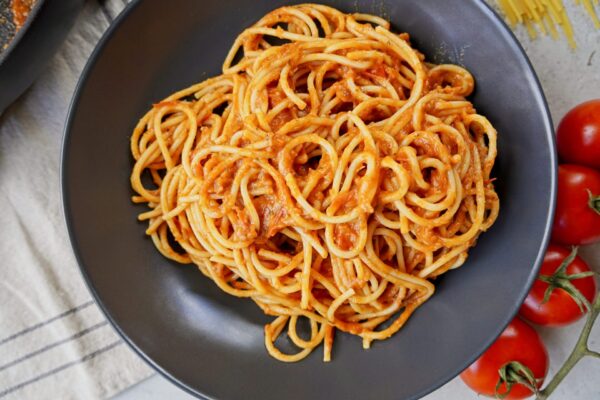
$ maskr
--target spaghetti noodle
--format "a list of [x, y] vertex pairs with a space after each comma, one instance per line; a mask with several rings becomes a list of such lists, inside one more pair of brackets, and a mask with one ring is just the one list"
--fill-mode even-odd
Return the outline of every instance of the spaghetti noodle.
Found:
[[[542, 35], [550, 34], [555, 41], [559, 37], [557, 27], [563, 30], [569, 44], [573, 49], [577, 47], [576, 44], [573, 28], [562, 0], [497, 0], [500, 8], [507, 18], [510, 24], [513, 28], [519, 23], [524, 24], [531, 38], [535, 39], [537, 35], [536, 25]], [[591, 19], [596, 29], [600, 29], [600, 21], [595, 11], [595, 6], [598, 6], [600, 0], [575, 0], [576, 4], [584, 7]]]
[[[500, 207], [490, 176], [496, 155], [496, 131], [486, 118], [478, 114], [466, 98], [474, 88], [473, 76], [460, 66], [426, 64], [423, 55], [410, 46], [408, 34], [392, 34], [387, 21], [369, 14], [346, 14], [324, 5], [306, 4], [276, 9], [239, 35], [224, 62], [222, 74], [180, 91], [158, 103], [139, 121], [131, 138], [131, 151], [135, 161], [131, 177], [135, 203], [145, 203], [150, 209], [139, 215], [158, 250], [166, 257], [181, 263], [193, 263], [222, 290], [234, 296], [250, 298], [267, 314], [276, 318], [265, 326], [265, 345], [270, 355], [284, 362], [299, 361], [323, 342], [325, 361], [329, 361], [335, 328], [361, 337], [366, 349], [372, 341], [388, 338], [402, 327], [412, 313], [435, 292], [431, 279], [463, 264], [479, 235], [494, 223]], [[294, 354], [285, 354], [274, 345], [286, 326], [289, 339], [299, 350]], [[301, 337], [297, 330], [300, 317], [310, 321], [310, 337]]]

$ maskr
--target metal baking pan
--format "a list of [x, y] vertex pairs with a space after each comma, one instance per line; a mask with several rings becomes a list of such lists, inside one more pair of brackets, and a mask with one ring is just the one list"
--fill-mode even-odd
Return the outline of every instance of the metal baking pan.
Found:
[[[66, 36], [85, 0], [0, 0], [0, 113], [26, 90], [40, 73]], [[24, 13], [15, 12], [20, 6], [25, 6]]]

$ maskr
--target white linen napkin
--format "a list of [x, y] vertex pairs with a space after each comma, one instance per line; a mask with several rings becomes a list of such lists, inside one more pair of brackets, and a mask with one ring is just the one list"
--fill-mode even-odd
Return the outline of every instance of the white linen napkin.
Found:
[[103, 2], [87, 2], [67, 40], [36, 82], [22, 98], [6, 110], [0, 119], [0, 399], [94, 399], [107, 398], [150, 375], [152, 370], [124, 344], [98, 309], [83, 281], [70, 247], [62, 214], [59, 177], [62, 134], [68, 106], [79, 75], [94, 46], [113, 18], [125, 6], [125, 1], [115, 0]]

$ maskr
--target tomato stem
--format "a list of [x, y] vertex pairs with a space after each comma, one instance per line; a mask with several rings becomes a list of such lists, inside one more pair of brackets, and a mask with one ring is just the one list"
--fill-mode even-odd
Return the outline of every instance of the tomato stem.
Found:
[[559, 288], [567, 292], [575, 302], [582, 313], [586, 312], [589, 308], [589, 303], [581, 293], [571, 282], [573, 280], [580, 279], [594, 275], [593, 271], [571, 274], [567, 274], [566, 270], [569, 265], [573, 262], [577, 255], [578, 247], [573, 247], [571, 252], [562, 262], [553, 275], [540, 275], [539, 280], [549, 284], [544, 294], [542, 304], [548, 302], [552, 293], [555, 289]]
[[[534, 393], [538, 393], [538, 384], [539, 380], [536, 379], [532, 371], [528, 367], [517, 361], [512, 361], [503, 365], [499, 370], [499, 379], [496, 385], [495, 392], [495, 397], [498, 399], [503, 399], [510, 394], [513, 385], [517, 384], [521, 384], [527, 387]], [[500, 393], [499, 391], [503, 383], [505, 386], [505, 393]]]
[[597, 213], [600, 214], [600, 195], [596, 196], [588, 189], [587, 191], [588, 193], [589, 198], [588, 203], [589, 207]]
[[589, 349], [588, 344], [589, 335], [600, 312], [600, 296], [598, 294], [592, 306], [584, 297], [585, 305], [590, 311], [587, 316], [586, 322], [582, 331], [570, 355], [563, 365], [544, 389], [539, 392], [536, 397], [536, 400], [544, 400], [548, 398], [569, 373], [576, 364], [585, 356], [590, 356], [600, 358], [600, 353]]
[[600, 352], [592, 351], [593, 350], [588, 350], [586, 353], [587, 356], [596, 357], [596, 358], [600, 358]]

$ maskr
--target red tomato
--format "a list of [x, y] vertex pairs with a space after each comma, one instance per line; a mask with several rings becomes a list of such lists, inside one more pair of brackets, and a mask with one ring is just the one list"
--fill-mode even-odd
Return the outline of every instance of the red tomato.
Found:
[[558, 192], [555, 217], [552, 233], [553, 240], [558, 243], [568, 245], [574, 245], [589, 244], [600, 240], [600, 172], [587, 167], [569, 164], [561, 164], [558, 170]]
[[[537, 381], [537, 387], [541, 386], [548, 370], [548, 354], [545, 346], [538, 334], [533, 328], [518, 318], [515, 318], [507, 327], [495, 342], [488, 348], [484, 354], [469, 367], [461, 373], [461, 379], [472, 389], [477, 393], [489, 396], [496, 396], [496, 386], [499, 380], [499, 368], [512, 361], [517, 361], [530, 369]], [[522, 399], [532, 395], [532, 391], [523, 384], [518, 383], [513, 386], [505, 399]], [[506, 393], [506, 384], [504, 383], [498, 388], [498, 393], [502, 394]]]
[[600, 98], [582, 103], [574, 108], [566, 114], [560, 123], [557, 130], [557, 143], [559, 155], [563, 161], [573, 163], [585, 165], [596, 168], [600, 168]]
[[[554, 288], [547, 302], [543, 302], [545, 294], [549, 284], [537, 278], [520, 309], [520, 315], [533, 323], [546, 326], [559, 326], [569, 324], [579, 319], [584, 313], [569, 293], [561, 288]], [[570, 255], [571, 251], [565, 248], [555, 245], [550, 245], [547, 251], [539, 275], [544, 276], [556, 276], [555, 274], [565, 259]], [[594, 300], [597, 290], [596, 280], [593, 276], [567, 280], [592, 304]], [[569, 275], [591, 272], [590, 267], [577, 255], [574, 260], [569, 264], [564, 272]]]

